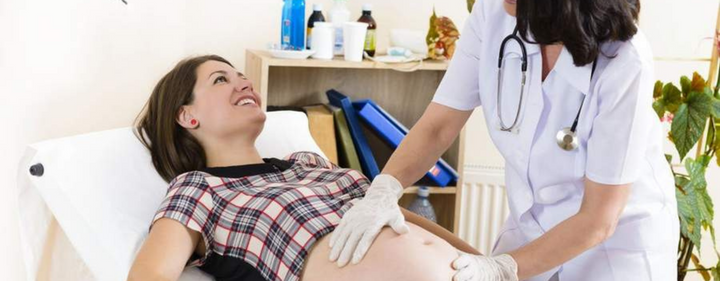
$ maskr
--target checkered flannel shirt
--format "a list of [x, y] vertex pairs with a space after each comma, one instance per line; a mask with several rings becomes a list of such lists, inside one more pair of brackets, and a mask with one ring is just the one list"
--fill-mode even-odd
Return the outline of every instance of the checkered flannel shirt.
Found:
[[339, 223], [342, 216], [352, 205], [351, 200], [363, 197], [370, 183], [368, 179], [358, 171], [340, 168], [315, 153], [297, 151], [284, 159], [291, 162], [292, 166], [284, 171], [237, 178], [217, 177], [201, 171], [191, 171], [178, 176], [171, 182], [166, 196], [152, 222], [162, 218], [174, 219], [191, 229], [200, 232], [208, 252], [200, 258], [189, 262], [189, 266], [202, 266], [212, 250], [219, 255], [240, 258], [255, 268], [268, 280], [299, 280], [304, 261], [315, 242], [333, 230]]

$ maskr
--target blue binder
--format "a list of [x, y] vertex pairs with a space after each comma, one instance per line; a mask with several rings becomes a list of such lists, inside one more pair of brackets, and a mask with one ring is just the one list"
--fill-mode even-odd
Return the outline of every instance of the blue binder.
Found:
[[364, 174], [371, 180], [378, 175], [380, 171], [367, 141], [363, 132], [355, 110], [350, 99], [346, 96], [333, 89], [326, 92], [330, 104], [343, 109], [354, 144], [357, 151]]
[[[397, 148], [403, 139], [407, 134], [409, 130], [380, 107], [371, 100], [363, 100], [352, 103], [362, 120], [368, 124], [371, 128], [377, 132], [379, 136], [392, 146], [393, 148]], [[447, 163], [441, 158], [425, 175], [439, 186], [443, 187], [448, 185], [452, 181], [457, 181], [458, 175], [456, 171]]]

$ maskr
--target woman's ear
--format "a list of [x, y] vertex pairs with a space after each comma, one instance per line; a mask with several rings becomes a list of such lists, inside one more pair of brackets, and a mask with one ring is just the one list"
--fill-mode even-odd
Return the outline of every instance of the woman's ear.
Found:
[[193, 129], [197, 127], [199, 122], [197, 120], [189, 111], [189, 110], [188, 106], [182, 106], [179, 111], [176, 121], [179, 125], [187, 129]]

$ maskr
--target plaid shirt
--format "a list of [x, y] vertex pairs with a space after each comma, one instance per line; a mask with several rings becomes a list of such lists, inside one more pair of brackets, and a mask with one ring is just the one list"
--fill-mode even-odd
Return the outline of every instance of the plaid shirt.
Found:
[[190, 229], [201, 232], [207, 251], [203, 257], [189, 262], [189, 266], [202, 266], [211, 252], [224, 256], [239, 258], [256, 268], [268, 280], [299, 280], [303, 264], [314, 242], [332, 231], [339, 223], [342, 216], [352, 205], [351, 200], [363, 197], [370, 183], [367, 178], [358, 171], [340, 168], [315, 153], [297, 152], [285, 158], [294, 164], [285, 171], [237, 178], [217, 177], [205, 172], [191, 171], [178, 176], [170, 184], [168, 192], [153, 220], [168, 218], [176, 220]]

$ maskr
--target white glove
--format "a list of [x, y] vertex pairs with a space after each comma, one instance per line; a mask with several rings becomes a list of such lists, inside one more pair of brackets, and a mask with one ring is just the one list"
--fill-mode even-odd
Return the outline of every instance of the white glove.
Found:
[[336, 261], [339, 267], [346, 266], [352, 254], [352, 263], [357, 264], [364, 256], [374, 240], [384, 226], [389, 225], [397, 234], [403, 234], [409, 231], [408, 227], [398, 205], [398, 201], [403, 191], [402, 185], [393, 176], [382, 174], [376, 177], [367, 191], [365, 197], [355, 202], [353, 206], [344, 215], [339, 225], [334, 231], [330, 240], [330, 261]]
[[463, 252], [459, 252], [460, 256], [452, 264], [453, 268], [458, 272], [453, 276], [453, 281], [518, 281], [517, 270], [517, 264], [511, 255], [504, 254], [493, 257], [489, 257], [485, 256], [468, 254]]

